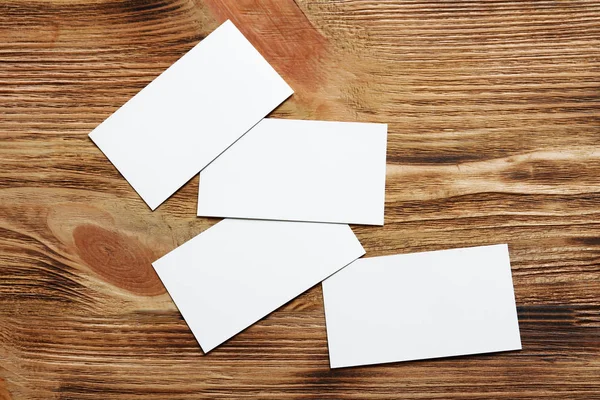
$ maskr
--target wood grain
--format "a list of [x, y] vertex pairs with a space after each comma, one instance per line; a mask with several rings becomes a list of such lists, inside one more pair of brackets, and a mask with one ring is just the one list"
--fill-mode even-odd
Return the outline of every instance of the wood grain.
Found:
[[[552, 1], [492, 0], [487, 1], [379, 0], [280, 0], [2, 0], [0, 10], [0, 399], [221, 399], [244, 398], [287, 399], [311, 398], [328, 399], [600, 399], [600, 2], [593, 0]], [[87, 137], [87, 133], [228, 17], [234, 20], [271, 63], [296, 90], [296, 94], [273, 113], [279, 117], [382, 122], [390, 124], [385, 227], [353, 227], [369, 256], [509, 242], [524, 351], [336, 370], [329, 370], [321, 290], [317, 286], [205, 356], [148, 263], [219, 220], [195, 218], [197, 177], [152, 213]]]

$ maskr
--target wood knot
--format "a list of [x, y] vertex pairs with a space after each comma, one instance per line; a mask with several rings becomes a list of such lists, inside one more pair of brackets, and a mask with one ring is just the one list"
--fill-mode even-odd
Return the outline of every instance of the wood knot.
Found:
[[165, 289], [157, 275], [153, 269], [151, 264], [156, 258], [151, 250], [134, 238], [116, 233], [94, 225], [82, 225], [75, 228], [73, 232], [74, 242], [83, 261], [96, 273], [109, 283], [138, 295], [153, 296], [164, 293]]
[[9, 392], [7, 383], [4, 379], [0, 377], [0, 400], [11, 400], [12, 398], [10, 392]]

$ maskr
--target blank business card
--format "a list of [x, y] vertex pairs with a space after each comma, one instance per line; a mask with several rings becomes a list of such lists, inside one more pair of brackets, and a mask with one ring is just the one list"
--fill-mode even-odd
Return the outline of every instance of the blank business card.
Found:
[[155, 269], [204, 352], [209, 351], [364, 254], [364, 250], [348, 225], [295, 222], [242, 220], [227, 219], [222, 221], [190, 240], [153, 263]]
[[231, 22], [227, 21], [204, 39], [97, 127], [89, 136], [115, 166], [147, 204], [153, 210], [294, 92]]
[[387, 125], [370, 123], [311, 121], [272, 119], [264, 119], [201, 172], [200, 179], [198, 209], [198, 216], [222, 217], [383, 225], [384, 217]]
[[512, 350], [521, 349], [521, 345], [507, 244], [359, 259], [323, 282], [323, 290], [330, 361], [332, 368]]

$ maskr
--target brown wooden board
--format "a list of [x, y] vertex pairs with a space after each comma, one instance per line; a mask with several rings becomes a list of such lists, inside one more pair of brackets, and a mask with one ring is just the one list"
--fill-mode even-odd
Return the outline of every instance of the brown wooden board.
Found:
[[[0, 399], [303, 399], [600, 399], [600, 2], [593, 0], [550, 1], [310, 0], [1, 0], [0, 5]], [[334, 370], [329, 369], [321, 287], [317, 286], [210, 353], [205, 357], [149, 263], [218, 221], [195, 217], [198, 178], [194, 179], [153, 213], [86, 136], [91, 130], [228, 17], [232, 19], [297, 93], [272, 114], [284, 118], [382, 122], [389, 124], [385, 227], [352, 227], [370, 256], [499, 243], [509, 243], [523, 346], [523, 351]]]

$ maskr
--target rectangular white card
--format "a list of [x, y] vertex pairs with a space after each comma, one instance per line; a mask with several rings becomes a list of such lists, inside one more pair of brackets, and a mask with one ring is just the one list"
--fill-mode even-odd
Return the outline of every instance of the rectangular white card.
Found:
[[521, 345], [507, 244], [359, 259], [323, 282], [323, 290], [330, 361], [332, 368], [492, 352], [521, 349]]
[[387, 124], [311, 121], [272, 119], [264, 119], [201, 172], [200, 179], [198, 209], [198, 216], [231, 217], [242, 218], [384, 225]]
[[115, 166], [147, 204], [153, 210], [294, 92], [231, 22], [227, 21], [204, 39], [97, 127], [89, 136]]
[[152, 264], [204, 352], [209, 351], [364, 254], [364, 250], [348, 225], [293, 222], [225, 219], [169, 253]]

